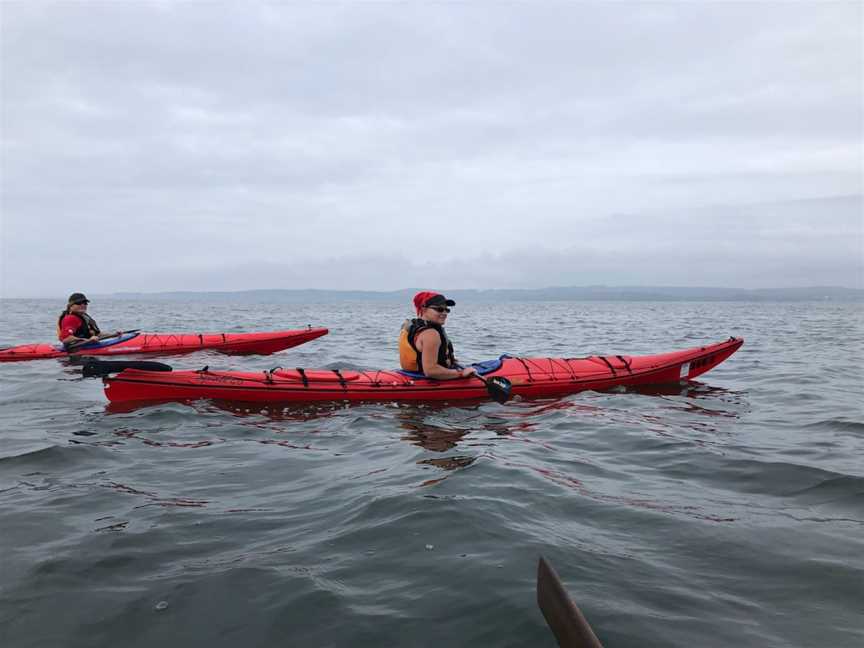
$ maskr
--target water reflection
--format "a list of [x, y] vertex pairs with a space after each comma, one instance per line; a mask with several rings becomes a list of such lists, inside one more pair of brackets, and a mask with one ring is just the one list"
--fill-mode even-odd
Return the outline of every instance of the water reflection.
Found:
[[476, 457], [462, 456], [457, 455], [444, 458], [434, 458], [417, 461], [418, 465], [431, 465], [446, 470], [453, 470], [459, 468], [464, 468], [470, 465], [475, 461]]
[[[243, 441], [307, 451], [334, 451], [319, 425], [325, 422], [339, 436], [359, 423], [361, 427], [398, 431], [399, 439], [435, 455], [410, 458], [419, 467], [436, 469], [448, 474], [421, 482], [421, 487], [436, 484], [451, 474], [471, 466], [484, 455], [500, 462], [493, 454], [499, 439], [544, 449], [544, 456], [561, 458], [562, 447], [566, 445], [568, 462], [591, 463], [574, 455], [596, 431], [606, 431], [623, 439], [635, 430], [643, 439], [646, 433], [687, 444], [707, 446], [722, 442], [715, 439], [727, 426], [724, 420], [737, 419], [748, 409], [746, 394], [695, 382], [683, 386], [671, 385], [622, 390], [620, 396], [594, 392], [549, 399], [515, 399], [503, 406], [492, 403], [342, 403], [269, 404], [203, 400], [186, 403], [196, 413], [208, 417], [203, 426], [217, 428], [225, 424], [212, 415], [228, 413], [236, 424], [261, 431]], [[162, 441], [126, 427], [114, 431], [115, 438], [135, 439], [151, 447], [201, 448], [226, 441], [231, 435], [220, 429], [220, 436], [194, 440]], [[556, 483], [577, 488], [584, 495], [592, 495], [579, 480], [550, 469], [544, 460], [531, 466], [512, 461], [521, 451], [507, 451], [505, 463], [513, 467], [521, 466]], [[139, 411], [147, 417], [146, 404], [108, 405], [109, 415]], [[624, 498], [620, 500], [631, 506], [663, 509], [663, 505]], [[633, 396], [649, 397], [648, 402], [633, 400]], [[310, 442], [307, 435], [316, 435], [316, 441]], [[553, 430], [568, 430], [564, 435]]]
[[213, 400], [209, 401], [198, 401], [192, 404], [203, 410], [216, 409], [229, 413], [241, 420], [251, 417], [257, 417], [270, 422], [307, 422], [331, 417], [345, 411], [346, 407], [344, 403], [323, 403], [271, 404]]
[[[730, 522], [731, 516], [679, 501], [677, 496], [652, 496], [630, 483], [633, 477], [618, 473], [618, 464], [604, 460], [605, 446], [613, 448], [613, 455], [632, 447], [636, 453], [654, 448], [643, 444], [653, 435], [692, 446], [708, 446], [724, 442], [717, 437], [749, 408], [747, 394], [701, 383], [624, 390], [617, 393], [588, 392], [559, 398], [514, 400], [504, 405], [483, 402], [459, 403], [349, 403], [265, 404], [200, 400], [178, 409], [175, 404], [153, 408], [109, 405], [109, 415], [141, 411], [135, 419], [139, 428], [146, 418], [170, 420], [173, 430], [186, 411], [201, 417], [203, 427], [219, 429], [219, 437], [187, 440], [154, 440], [151, 435], [127, 428], [114, 430], [117, 438], [137, 440], [149, 446], [192, 449], [229, 441], [240, 441], [307, 451], [329, 452], [335, 456], [356, 451], [356, 436], [381, 431], [419, 449], [406, 459], [403, 453], [387, 453], [366, 477], [410, 463], [421, 469], [421, 478], [415, 486], [437, 496], [432, 488], [472, 467], [482, 457], [499, 469], [527, 473], [601, 503], [685, 516], [715, 522]], [[233, 424], [256, 430], [255, 434], [243, 436], [226, 429], [226, 413]], [[333, 431], [331, 438], [321, 432]]]
[[[717, 419], [738, 419], [748, 408], [746, 394], [697, 382], [685, 384], [631, 388], [614, 393], [652, 397], [651, 407], [633, 406], [633, 401], [623, 401], [624, 407], [613, 407], [608, 404], [608, 393], [588, 392], [551, 399], [516, 399], [504, 405], [483, 402], [435, 403], [352, 403], [347, 402], [270, 404], [215, 400], [186, 401], [182, 404], [201, 414], [228, 412], [240, 425], [251, 426], [272, 433], [285, 433], [285, 423], [313, 423], [349, 414], [367, 419], [392, 420], [403, 433], [401, 439], [430, 452], [443, 453], [464, 444], [464, 439], [473, 433], [476, 446], [476, 433], [491, 433], [498, 437], [515, 437], [530, 443], [529, 436], [558, 416], [599, 419], [605, 424], [622, 424], [650, 431], [661, 436], [677, 436], [683, 428], [703, 435], [717, 433]], [[160, 408], [156, 403], [109, 403], [104, 410], [110, 415], [140, 412], [145, 415], [148, 408]], [[188, 444], [168, 444], [183, 447], [196, 447], [213, 443], [205, 441]], [[117, 435], [131, 436], [127, 430]], [[601, 399], [602, 405], [592, 403]]]
[[[399, 427], [403, 432], [401, 439], [432, 452], [445, 452], [457, 446], [464, 437], [476, 429], [470, 422], [470, 413], [477, 410], [477, 407], [460, 407], [459, 411], [462, 415], [453, 420], [440, 423], [436, 421], [447, 418], [448, 410], [447, 405], [435, 404], [429, 406], [407, 405], [403, 406], [396, 410], [394, 417]], [[466, 413], [469, 417], [468, 421], [464, 420]]]

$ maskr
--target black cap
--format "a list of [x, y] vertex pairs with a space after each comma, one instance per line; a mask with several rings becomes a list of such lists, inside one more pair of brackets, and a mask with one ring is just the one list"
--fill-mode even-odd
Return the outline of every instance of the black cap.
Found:
[[424, 306], [428, 307], [431, 306], [455, 306], [455, 300], [445, 298], [442, 294], [437, 294], [430, 298], [425, 302]]
[[71, 294], [68, 299], [68, 304], [72, 304], [89, 303], [89, 301], [83, 293], [76, 292]]

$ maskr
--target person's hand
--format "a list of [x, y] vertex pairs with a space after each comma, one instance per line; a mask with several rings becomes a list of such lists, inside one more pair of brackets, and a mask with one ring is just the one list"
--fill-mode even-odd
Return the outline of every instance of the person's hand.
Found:
[[460, 372], [460, 378], [467, 378], [473, 375], [477, 375], [477, 370], [473, 367], [463, 368]]
[[114, 333], [114, 337], [119, 337], [123, 335], [123, 331], [122, 331], [119, 330]]
[[89, 336], [88, 341], [93, 342], [99, 341], [99, 339], [100, 339], [98, 335], [94, 335], [90, 337]]

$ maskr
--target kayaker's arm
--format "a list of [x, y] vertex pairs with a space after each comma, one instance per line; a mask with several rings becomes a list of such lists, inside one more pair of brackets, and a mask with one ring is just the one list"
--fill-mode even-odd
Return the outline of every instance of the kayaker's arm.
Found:
[[122, 335], [122, 331], [117, 331], [115, 332], [103, 333], [98, 335], [94, 335], [87, 338], [82, 338], [72, 335], [66, 337], [61, 340], [61, 343], [66, 346], [74, 345], [77, 346], [85, 343], [94, 342]]
[[423, 372], [426, 377], [438, 380], [450, 380], [468, 377], [476, 373], [476, 369], [472, 367], [463, 369], [451, 369], [441, 366], [437, 361], [439, 348], [441, 343], [440, 338], [436, 331], [430, 330], [422, 331], [416, 338], [415, 343], [422, 354]]
[[86, 343], [99, 341], [100, 337], [95, 335], [88, 338], [80, 338], [74, 335], [70, 335], [60, 341], [65, 347], [73, 346], [77, 346]]

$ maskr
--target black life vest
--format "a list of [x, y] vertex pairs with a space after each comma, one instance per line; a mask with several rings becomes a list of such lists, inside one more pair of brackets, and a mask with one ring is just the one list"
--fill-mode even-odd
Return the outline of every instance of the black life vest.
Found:
[[99, 335], [101, 332], [94, 319], [87, 314], [76, 314], [63, 311], [58, 319], [57, 328], [58, 326], [58, 337], [61, 333], [60, 328], [62, 321], [67, 315], [71, 315], [79, 319], [81, 323], [72, 334], [76, 337], [85, 339], [95, 335]]
[[441, 342], [438, 349], [437, 364], [447, 368], [456, 368], [454, 349], [442, 326], [422, 319], [416, 318], [405, 322], [400, 333], [400, 363], [403, 370], [423, 373], [422, 352], [418, 350], [415, 344], [416, 336], [423, 331], [431, 328], [437, 331]]

